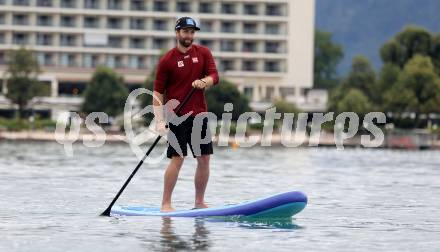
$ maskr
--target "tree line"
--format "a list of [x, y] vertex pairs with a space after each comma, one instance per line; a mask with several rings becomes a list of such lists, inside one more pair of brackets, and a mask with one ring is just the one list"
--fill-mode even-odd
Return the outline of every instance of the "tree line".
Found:
[[365, 56], [359, 55], [353, 58], [350, 71], [345, 77], [339, 78], [336, 73], [336, 67], [343, 55], [341, 46], [333, 42], [329, 33], [319, 32], [316, 37], [317, 54], [315, 56], [315, 82], [318, 87], [329, 89], [330, 93], [328, 110], [338, 113], [346, 111], [351, 111], [363, 115], [372, 111], [381, 111], [387, 113], [389, 119], [398, 127], [425, 127], [430, 114], [440, 113], [440, 34], [434, 34], [421, 27], [409, 26], [399, 32], [382, 46], [379, 52], [384, 65], [377, 74]]

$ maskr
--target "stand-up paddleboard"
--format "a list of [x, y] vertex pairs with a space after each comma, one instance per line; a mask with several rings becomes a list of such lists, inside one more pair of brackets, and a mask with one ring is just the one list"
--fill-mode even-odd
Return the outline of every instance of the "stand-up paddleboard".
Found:
[[201, 209], [183, 210], [179, 210], [171, 212], [160, 212], [160, 208], [153, 208], [137, 206], [116, 206], [111, 209], [111, 216], [149, 216], [184, 217], [213, 217], [234, 216], [254, 218], [289, 218], [303, 210], [307, 204], [307, 197], [304, 193], [297, 191], [291, 191], [252, 201], [233, 205], [228, 205], [221, 207], [213, 207]]

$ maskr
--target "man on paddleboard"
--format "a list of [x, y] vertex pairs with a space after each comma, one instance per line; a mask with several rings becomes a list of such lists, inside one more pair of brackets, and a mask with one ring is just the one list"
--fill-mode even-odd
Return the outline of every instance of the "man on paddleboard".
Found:
[[[208, 48], [200, 45], [192, 44], [196, 31], [200, 30], [193, 18], [183, 17], [177, 20], [175, 30], [177, 46], [169, 51], [160, 59], [157, 69], [154, 85], [154, 93], [156, 97], [153, 101], [157, 130], [161, 135], [168, 133], [168, 143], [167, 156], [170, 160], [164, 176], [164, 187], [161, 211], [165, 212], [174, 211], [171, 202], [172, 193], [178, 177], [179, 172], [187, 155], [189, 146], [193, 156], [197, 159], [197, 169], [195, 175], [195, 208], [208, 208], [204, 200], [204, 196], [209, 177], [209, 166], [210, 156], [213, 152], [212, 142], [195, 141], [191, 134], [193, 130], [199, 130], [202, 138], [210, 134], [207, 119], [202, 120], [200, 125], [195, 125], [195, 117], [201, 113], [208, 112], [204, 94], [204, 88], [217, 84], [219, 80], [218, 74], [213, 56]], [[184, 118], [184, 115], [189, 115], [187, 119], [177, 124], [168, 121], [162, 108], [156, 109], [168, 101], [175, 99], [181, 103], [193, 88], [197, 89], [193, 94], [177, 116]]]

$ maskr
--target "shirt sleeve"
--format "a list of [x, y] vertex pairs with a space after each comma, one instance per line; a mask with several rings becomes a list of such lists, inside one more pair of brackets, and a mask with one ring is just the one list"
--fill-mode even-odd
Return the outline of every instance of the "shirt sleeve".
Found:
[[206, 49], [205, 52], [206, 63], [205, 68], [206, 75], [211, 77], [213, 79], [213, 83], [214, 85], [218, 83], [219, 81], [219, 77], [215, 62], [215, 61], [209, 49]]
[[164, 94], [167, 81], [168, 77], [167, 70], [165, 62], [166, 61], [162, 58], [157, 66], [156, 73], [156, 75], [154, 83], [154, 91], [158, 92], [159, 93]]

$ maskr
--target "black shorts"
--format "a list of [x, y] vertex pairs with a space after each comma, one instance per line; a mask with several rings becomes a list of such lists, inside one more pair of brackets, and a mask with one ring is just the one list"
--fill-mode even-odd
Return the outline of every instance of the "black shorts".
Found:
[[[195, 117], [189, 116], [187, 119], [178, 125], [175, 125], [169, 122], [169, 127], [170, 131], [168, 135], [168, 140], [167, 157], [171, 158], [174, 156], [187, 156], [187, 146], [189, 145], [191, 151], [194, 158], [202, 155], [209, 155], [213, 154], [213, 150], [212, 139], [210, 131], [208, 125], [208, 119], [203, 117], [203, 121], [197, 125], [193, 125], [195, 121]], [[209, 138], [206, 139], [207, 133]]]

